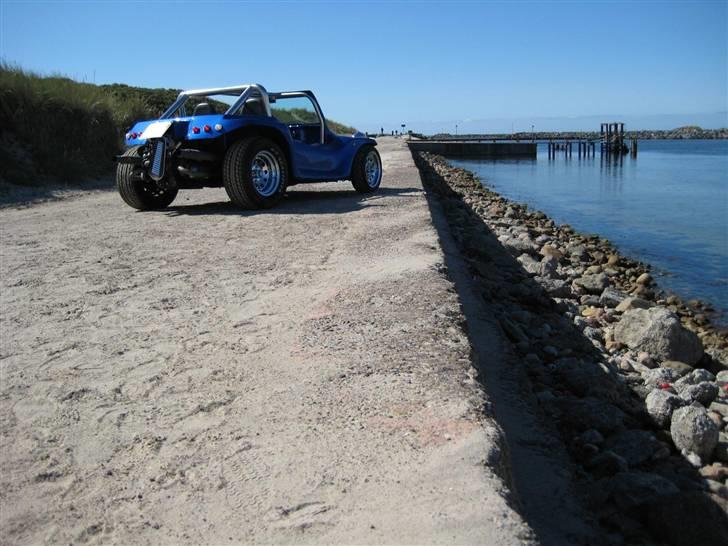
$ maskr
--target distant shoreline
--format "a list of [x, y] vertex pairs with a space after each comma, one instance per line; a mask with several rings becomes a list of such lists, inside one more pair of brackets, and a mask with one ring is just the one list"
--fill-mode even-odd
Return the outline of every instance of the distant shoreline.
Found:
[[[454, 135], [449, 133], [441, 133], [424, 137], [430, 139], [446, 140], [451, 139], [478, 139], [487, 140], [496, 139], [501, 140], [505, 139], [512, 140], [539, 140], [562, 139], [586, 140], [597, 139], [602, 135], [597, 131], [553, 131], [551, 132], [530, 132], [479, 134], [475, 133]], [[643, 140], [719, 140], [728, 139], [728, 128], [714, 129], [703, 129], [699, 127], [682, 127], [668, 130], [647, 130], [625, 131], [625, 138]]]

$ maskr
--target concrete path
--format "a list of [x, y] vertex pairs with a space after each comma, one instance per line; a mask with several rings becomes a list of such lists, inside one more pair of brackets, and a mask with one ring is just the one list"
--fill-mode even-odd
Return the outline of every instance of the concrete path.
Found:
[[0, 422], [0, 536], [10, 544], [61, 543], [399, 543], [518, 544], [530, 542], [531, 531], [506, 501], [508, 490], [500, 476], [508, 473], [501, 434], [488, 410], [488, 400], [476, 380], [457, 296], [442, 269], [443, 258], [416, 168], [403, 142], [384, 138], [380, 145], [385, 171], [382, 191], [366, 198], [356, 194], [348, 183], [293, 187], [281, 207], [266, 212], [240, 212], [229, 205], [223, 190], [183, 191], [168, 211], [140, 213], [126, 207], [115, 193], [99, 192], [18, 209], [1, 209]]

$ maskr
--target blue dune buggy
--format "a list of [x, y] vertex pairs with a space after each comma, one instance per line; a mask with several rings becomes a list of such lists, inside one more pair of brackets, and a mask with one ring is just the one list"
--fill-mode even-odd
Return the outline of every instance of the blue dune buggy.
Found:
[[349, 179], [358, 192], [367, 193], [377, 190], [381, 182], [382, 166], [375, 141], [359, 133], [352, 136], [340, 136], [330, 130], [314, 95], [309, 91], [268, 93], [262, 85], [249, 84], [234, 87], [184, 91], [159, 119], [136, 123], [125, 136], [128, 149], [118, 157], [116, 180], [120, 195], [127, 204], [139, 210], [160, 209], [171, 204], [180, 189], [194, 189], [208, 187], [224, 187], [233, 203], [244, 208], [268, 208], [278, 203], [289, 186], [300, 183], [333, 181]]

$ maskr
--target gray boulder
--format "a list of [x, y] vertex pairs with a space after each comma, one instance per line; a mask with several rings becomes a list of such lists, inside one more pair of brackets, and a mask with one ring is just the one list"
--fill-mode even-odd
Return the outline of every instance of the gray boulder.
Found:
[[700, 369], [695, 369], [685, 375], [675, 382], [675, 387], [678, 392], [680, 392], [689, 386], [698, 384], [704, 382], [713, 382], [716, 378], [712, 373], [705, 369], [699, 368]]
[[540, 262], [534, 259], [530, 254], [524, 253], [517, 257], [517, 261], [520, 263], [524, 270], [533, 275], [540, 274]]
[[539, 275], [543, 277], [555, 278], [559, 278], [561, 276], [558, 272], [558, 259], [552, 256], [546, 256], [540, 261], [539, 268]]
[[625, 430], [614, 435], [607, 440], [606, 447], [621, 457], [631, 466], [638, 466], [651, 459], [656, 452], [663, 446], [650, 432], [641, 430]]
[[705, 406], [710, 405], [717, 396], [719, 390], [717, 384], [705, 381], [694, 385], [689, 385], [680, 391], [680, 397], [688, 403], [697, 402]]
[[653, 535], [659, 542], [673, 546], [717, 545], [725, 544], [728, 536], [728, 518], [726, 514], [728, 507], [726, 501], [716, 496], [709, 495], [702, 491], [683, 491], [671, 495], [656, 497], [648, 502], [644, 508], [647, 525]]
[[596, 398], [587, 397], [582, 399], [570, 398], [555, 399], [554, 404], [561, 414], [561, 419], [563, 424], [579, 431], [585, 431], [593, 428], [603, 433], [612, 431], [620, 427], [624, 423], [625, 414], [620, 409], [613, 405]]
[[537, 276], [535, 279], [550, 296], [558, 298], [569, 298], [573, 296], [572, 290], [566, 281], [544, 277]]
[[672, 360], [663, 361], [660, 365], [665, 368], [669, 368], [675, 370], [680, 376], [684, 376], [693, 371], [693, 367], [686, 364], [682, 362]]
[[719, 434], [718, 426], [708, 417], [706, 409], [702, 406], [694, 403], [689, 406], [683, 407], [675, 410], [672, 417], [670, 431], [673, 441], [678, 448], [699, 455], [704, 461], [709, 459], [718, 442]]
[[624, 510], [635, 508], [662, 496], [679, 493], [678, 487], [670, 481], [656, 474], [644, 472], [621, 472], [610, 478], [605, 485], [610, 490], [610, 494], [618, 506]]
[[600, 304], [608, 307], [613, 308], [617, 307], [627, 297], [625, 293], [613, 287], [606, 287], [603, 291], [599, 299]]
[[609, 280], [606, 274], [602, 273], [596, 274], [588, 274], [574, 280], [573, 283], [575, 287], [578, 287], [590, 294], [600, 295], [607, 286], [609, 286]]
[[663, 360], [677, 360], [692, 365], [698, 362], [703, 356], [703, 346], [697, 335], [682, 326], [677, 315], [664, 308], [658, 307], [647, 309], [633, 309], [625, 312], [620, 321], [616, 325], [614, 332], [615, 340], [625, 344], [633, 350], [645, 351]]
[[670, 368], [655, 368], [653, 369], [646, 369], [642, 374], [642, 378], [645, 382], [645, 384], [648, 388], [653, 389], [658, 387], [663, 383], [667, 383], [671, 384], [679, 378], [679, 374]]
[[676, 395], [665, 390], [659, 389], [655, 389], [649, 393], [646, 399], [646, 408], [650, 416], [659, 427], [664, 428], [669, 427], [674, 410], [686, 404], [685, 401]]
[[636, 297], [628, 297], [617, 305], [615, 310], [619, 312], [625, 312], [632, 309], [650, 309], [653, 305], [646, 300]]

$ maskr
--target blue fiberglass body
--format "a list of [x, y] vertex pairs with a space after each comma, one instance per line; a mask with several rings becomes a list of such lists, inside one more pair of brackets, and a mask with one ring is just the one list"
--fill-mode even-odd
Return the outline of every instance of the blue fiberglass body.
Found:
[[[127, 146], [138, 146], [146, 143], [145, 139], [139, 138], [149, 125], [158, 121], [172, 122], [171, 135], [174, 140], [192, 145], [196, 143], [205, 144], [218, 140], [221, 149], [226, 149], [232, 141], [236, 140], [244, 129], [264, 127], [277, 132], [287, 145], [291, 170], [294, 178], [300, 182], [328, 181], [345, 179], [350, 176], [354, 157], [362, 145], [377, 143], [373, 140], [364, 136], [343, 136], [334, 134], [326, 126], [324, 142], [307, 142], [301, 139], [294, 139], [292, 134], [298, 126], [289, 126], [272, 117], [266, 116], [214, 114], [142, 121], [135, 124], [129, 131], [129, 135], [139, 135], [135, 138], [127, 138], [126, 142]], [[204, 130], [205, 125], [210, 128], [210, 133]], [[192, 128], [197, 128], [199, 132], [194, 132]]]

